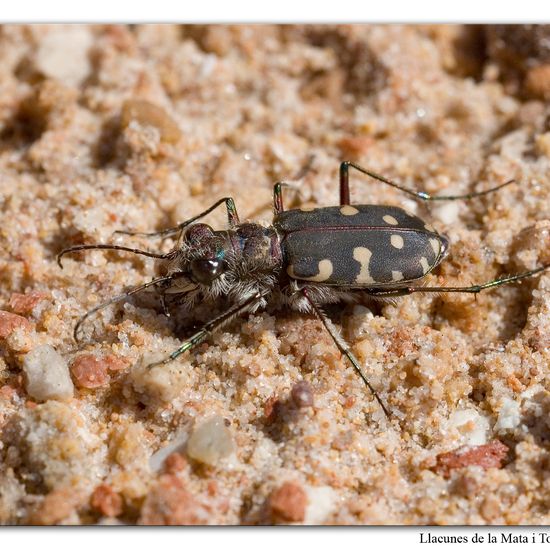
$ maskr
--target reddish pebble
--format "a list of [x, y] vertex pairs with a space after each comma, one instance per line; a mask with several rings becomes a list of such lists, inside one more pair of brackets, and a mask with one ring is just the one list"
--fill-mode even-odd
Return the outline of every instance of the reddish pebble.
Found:
[[21, 327], [27, 330], [31, 330], [32, 326], [30, 322], [25, 318], [19, 315], [12, 313], [4, 311], [0, 311], [0, 338], [6, 338], [13, 332], [17, 329]]
[[111, 354], [105, 356], [102, 358], [103, 362], [107, 365], [107, 368], [111, 371], [117, 371], [125, 369], [129, 365], [128, 361], [115, 355]]
[[294, 385], [291, 391], [291, 397], [293, 402], [297, 408], [304, 408], [313, 406], [313, 392], [311, 387], [309, 383], [302, 380]]
[[115, 517], [121, 514], [123, 502], [121, 496], [113, 490], [111, 486], [107, 484], [102, 484], [95, 489], [91, 498], [91, 506], [103, 515], [109, 517]]
[[374, 139], [369, 136], [351, 136], [347, 137], [343, 137], [338, 144], [344, 158], [351, 158], [355, 160], [368, 154], [374, 143]]
[[62, 487], [52, 491], [40, 502], [35, 510], [29, 515], [28, 523], [32, 525], [54, 525], [64, 520], [74, 513], [81, 502], [81, 495], [74, 489], [70, 487]]
[[307, 496], [303, 488], [295, 482], [285, 482], [283, 485], [273, 491], [268, 500], [268, 508], [271, 515], [271, 519], [275, 522], [300, 522], [304, 520], [307, 503]]
[[492, 468], [501, 468], [504, 460], [508, 452], [508, 447], [498, 440], [495, 440], [488, 444], [472, 447], [468, 447], [437, 455], [437, 463], [434, 468], [435, 472], [447, 478], [450, 477], [453, 470], [463, 468], [472, 465], [480, 466], [485, 469]]
[[5, 386], [0, 387], [0, 398], [6, 398], [4, 399], [10, 400], [17, 395], [17, 390], [13, 386], [7, 385], [3, 385]]
[[277, 397], [273, 396], [268, 398], [264, 405], [264, 417], [267, 424], [271, 424], [275, 422], [278, 418], [280, 414], [282, 409], [282, 405], [280, 401]]
[[164, 464], [165, 471], [168, 473], [173, 474], [184, 470], [187, 465], [187, 461], [181, 454], [177, 453], [172, 453], [165, 459]]
[[84, 388], [91, 389], [101, 387], [109, 383], [110, 379], [107, 371], [108, 367], [107, 363], [101, 359], [91, 354], [84, 354], [77, 357], [73, 362], [70, 368], [73, 377], [77, 386]]
[[350, 395], [351, 396], [347, 396], [343, 404], [344, 408], [348, 409], [354, 406], [356, 400], [354, 396]]
[[185, 488], [181, 480], [174, 475], [167, 474], [160, 477], [157, 485], [148, 494], [142, 507], [139, 523], [143, 525], [195, 525], [206, 524], [210, 515], [209, 511], [196, 500]]
[[209, 496], [213, 497], [217, 495], [219, 490], [218, 485], [216, 480], [209, 480], [207, 484], [207, 492]]
[[12, 311], [19, 314], [26, 314], [31, 313], [34, 307], [40, 302], [48, 298], [48, 294], [37, 291], [33, 291], [27, 294], [13, 293], [10, 298], [9, 305]]

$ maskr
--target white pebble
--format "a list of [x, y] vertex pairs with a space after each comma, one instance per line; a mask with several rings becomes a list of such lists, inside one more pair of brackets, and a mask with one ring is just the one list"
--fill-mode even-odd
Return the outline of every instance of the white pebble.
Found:
[[30, 352], [26, 354], [23, 360], [23, 370], [26, 376], [26, 386], [27, 392], [30, 396], [39, 401], [46, 401], [50, 399], [61, 400], [67, 399], [73, 396], [74, 387], [70, 375], [67, 363], [59, 353], [52, 347], [48, 345], [43, 345], [37, 347]]
[[489, 421], [485, 416], [480, 415], [478, 411], [472, 408], [455, 411], [450, 417], [447, 423], [447, 429], [453, 430], [457, 430], [461, 437], [460, 442], [461, 445], [469, 445], [473, 446], [487, 444], [487, 438], [490, 426]]
[[499, 411], [498, 418], [494, 428], [495, 432], [500, 432], [514, 429], [520, 424], [521, 420], [520, 408], [519, 403], [509, 398], [503, 398], [502, 405]]
[[90, 64], [88, 56], [88, 51], [93, 42], [93, 37], [87, 26], [77, 25], [62, 25], [52, 28], [40, 42], [36, 57], [36, 66], [44, 75], [58, 80], [69, 86], [78, 86], [90, 72]]
[[131, 370], [130, 375], [130, 381], [135, 391], [140, 394], [143, 402], [147, 404], [151, 404], [155, 402], [168, 403], [176, 399], [189, 384], [189, 365], [174, 361], [170, 363], [152, 368], [149, 365], [166, 357], [166, 353], [155, 353], [143, 356], [142, 361]]
[[215, 416], [197, 426], [190, 437], [187, 444], [187, 454], [192, 458], [200, 462], [213, 466], [217, 464], [222, 459], [232, 454], [235, 448], [231, 432], [225, 424], [224, 419], [219, 416]]
[[441, 222], [445, 224], [450, 225], [456, 222], [458, 218], [459, 212], [459, 205], [457, 201], [450, 201], [437, 207], [432, 209], [432, 213], [434, 217]]
[[335, 490], [328, 486], [321, 486], [317, 487], [306, 487], [306, 490], [308, 498], [308, 505], [306, 509], [306, 516], [304, 522], [305, 525], [317, 525], [321, 524], [334, 512], [338, 499], [338, 495]]

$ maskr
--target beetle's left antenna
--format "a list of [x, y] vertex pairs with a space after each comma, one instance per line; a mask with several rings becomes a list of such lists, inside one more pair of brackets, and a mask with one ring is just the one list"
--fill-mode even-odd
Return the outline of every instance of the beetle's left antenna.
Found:
[[94, 244], [92, 245], [78, 245], [62, 250], [56, 257], [59, 267], [63, 269], [61, 259], [64, 255], [75, 252], [85, 250], [103, 249], [104, 250], [118, 250], [130, 252], [136, 254], [154, 258], [166, 258], [167, 254], [160, 254], [122, 246], [105, 244]]
[[121, 301], [137, 293], [142, 291], [151, 286], [153, 286], [163, 282], [172, 280], [174, 276], [163, 276], [152, 280], [144, 284], [134, 287], [130, 290], [124, 293], [120, 294], [97, 306], [87, 312], [79, 319], [74, 328], [73, 337], [76, 342], [79, 342], [79, 334], [80, 328], [86, 319], [98, 311], [113, 304]]
[[[149, 282], [135, 287], [124, 293], [118, 295], [88, 311], [85, 315], [82, 316], [76, 324], [73, 333], [73, 338], [77, 343], [79, 340], [79, 329], [86, 319], [98, 311], [112, 304], [123, 300], [149, 287], [163, 282], [172, 280], [175, 276], [173, 275], [156, 278]], [[57, 256], [57, 264], [63, 269], [61, 258], [65, 255], [69, 253], [85, 250], [103, 249], [104, 250], [118, 250], [130, 252], [136, 254], [154, 258], [166, 258], [167, 254], [160, 254], [122, 246], [103, 244], [96, 244], [94, 245], [79, 245], [62, 250]]]

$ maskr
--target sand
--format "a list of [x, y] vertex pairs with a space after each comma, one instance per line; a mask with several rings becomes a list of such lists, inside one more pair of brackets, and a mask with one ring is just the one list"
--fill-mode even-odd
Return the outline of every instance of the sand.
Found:
[[[177, 311], [167, 318], [154, 302], [134, 300], [102, 310], [85, 324], [80, 345], [73, 340], [73, 326], [88, 309], [156, 275], [154, 259], [100, 250], [66, 256], [60, 270], [55, 255], [68, 246], [101, 242], [166, 251], [176, 243], [114, 234], [115, 230], [154, 231], [170, 227], [201, 212], [222, 196], [233, 196], [241, 218], [270, 224], [273, 182], [286, 179], [296, 185], [284, 195], [288, 207], [337, 205], [339, 162], [350, 159], [412, 188], [445, 195], [480, 191], [515, 178], [516, 184], [472, 201], [420, 204], [396, 190], [352, 172], [352, 202], [398, 205], [426, 219], [450, 239], [450, 256], [426, 279], [426, 285], [471, 285], [550, 263], [550, 108], [550, 55], [546, 50], [548, 27], [376, 26], [7, 26], [0, 28], [0, 521], [5, 524], [452, 524], [550, 524], [549, 445], [550, 273], [478, 294], [418, 294], [387, 302], [331, 306], [328, 313], [359, 359], [392, 415], [389, 420], [316, 319], [296, 312], [272, 309], [237, 319], [194, 350], [162, 368], [147, 370], [146, 365], [179, 347], [187, 325], [210, 319], [213, 308], [198, 303], [191, 319]], [[209, 215], [208, 224], [223, 229], [227, 218], [222, 208]]]

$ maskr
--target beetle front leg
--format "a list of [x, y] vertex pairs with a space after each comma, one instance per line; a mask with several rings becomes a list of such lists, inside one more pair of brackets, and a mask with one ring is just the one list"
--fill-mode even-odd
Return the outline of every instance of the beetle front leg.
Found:
[[224, 202], [227, 210], [229, 227], [232, 228], [239, 224], [239, 218], [233, 198], [229, 197], [226, 197], [219, 200], [203, 212], [192, 218], [181, 223], [174, 227], [166, 229], [161, 231], [148, 233], [146, 232], [135, 232], [120, 230], [115, 231], [115, 234], [121, 234], [134, 236], [151, 237], [167, 237], [181, 232], [186, 227], [205, 216], [214, 210]]
[[73, 337], [76, 343], [80, 341], [79, 332], [82, 325], [89, 317], [98, 311], [107, 307], [115, 303], [120, 302], [152, 286], [156, 286], [166, 282], [171, 282], [175, 277], [171, 275], [167, 276], [159, 277], [141, 285], [133, 287], [129, 290], [112, 298], [107, 301], [102, 303], [88, 311], [79, 319], [74, 328], [73, 333]]
[[192, 349], [201, 343], [211, 334], [240, 314], [259, 305], [264, 297], [264, 294], [257, 293], [243, 302], [232, 307], [217, 317], [203, 325], [199, 330], [187, 339], [173, 352], [169, 356], [162, 360], [148, 365], [149, 369], [166, 364], [174, 360], [185, 352]]

